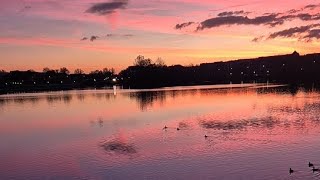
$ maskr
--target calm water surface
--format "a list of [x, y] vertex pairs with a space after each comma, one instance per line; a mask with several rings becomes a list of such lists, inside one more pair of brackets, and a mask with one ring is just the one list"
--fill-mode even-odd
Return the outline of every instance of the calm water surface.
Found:
[[[219, 180], [228, 179], [320, 179], [320, 173], [312, 172], [308, 165], [309, 160], [320, 168], [320, 92], [315, 90], [289, 89], [285, 87], [253, 85], [229, 85], [227, 86], [205, 86], [169, 88], [150, 90], [95, 90], [73, 91], [11, 95], [0, 95], [0, 179], [215, 179]], [[289, 167], [297, 171], [289, 175]]]

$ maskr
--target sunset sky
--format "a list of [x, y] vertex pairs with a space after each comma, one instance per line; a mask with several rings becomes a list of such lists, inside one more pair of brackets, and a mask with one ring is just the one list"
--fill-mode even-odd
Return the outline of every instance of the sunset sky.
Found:
[[118, 71], [132, 64], [136, 56], [141, 55], [155, 59], [160, 56], [168, 65], [177, 64], [187, 65], [226, 60], [291, 53], [295, 50], [302, 54], [320, 52], [320, 0], [270, 0], [266, 1], [254, 0], [118, 0], [0, 0], [0, 52], [1, 56], [0, 68], [8, 71], [17, 69], [22, 70], [32, 69], [40, 71], [45, 67], [56, 68], [64, 66], [72, 70], [79, 67], [87, 72], [95, 69], [114, 68]]

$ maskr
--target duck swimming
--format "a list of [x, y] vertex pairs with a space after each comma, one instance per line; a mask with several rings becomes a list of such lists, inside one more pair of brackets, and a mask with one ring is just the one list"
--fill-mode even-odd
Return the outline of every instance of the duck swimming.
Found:
[[290, 168], [289, 170], [289, 174], [291, 174], [295, 171], [294, 170]]
[[310, 167], [314, 167], [314, 166], [310, 161], [308, 165]]
[[314, 165], [312, 169], [313, 172], [318, 171], [319, 171], [319, 169], [314, 167]]

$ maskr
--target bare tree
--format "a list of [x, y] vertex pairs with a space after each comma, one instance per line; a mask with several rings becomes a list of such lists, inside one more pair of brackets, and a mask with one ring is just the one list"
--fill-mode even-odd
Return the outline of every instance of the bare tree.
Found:
[[69, 74], [71, 72], [65, 67], [61, 67], [63, 68], [60, 68], [59, 72], [65, 74]]
[[84, 71], [81, 69], [75, 69], [74, 74], [78, 74], [79, 75], [84, 74]]
[[91, 71], [90, 74], [96, 74], [94, 75], [98, 74], [102, 74], [103, 72], [99, 70], [93, 70], [95, 71]]
[[115, 69], [113, 68], [111, 68], [110, 71], [112, 74], [113, 76], [115, 73]]
[[46, 73], [53, 70], [49, 69], [51, 68], [46, 67], [44, 69], [43, 67], [43, 72]]
[[135, 59], [134, 65], [136, 66], [140, 66], [145, 67], [152, 65], [152, 60], [148, 58], [149, 59], [145, 59], [144, 56], [140, 55]]
[[161, 57], [158, 57], [155, 64], [156, 64], [156, 66], [162, 67], [166, 66], [166, 65], [164, 61]]
[[105, 74], [105, 73], [109, 73], [111, 71], [107, 68], [103, 68], [102, 72]]
[[102, 70], [103, 74], [111, 76], [112, 75], [114, 75], [115, 71], [113, 68], [109, 69], [107, 68], [105, 68]]

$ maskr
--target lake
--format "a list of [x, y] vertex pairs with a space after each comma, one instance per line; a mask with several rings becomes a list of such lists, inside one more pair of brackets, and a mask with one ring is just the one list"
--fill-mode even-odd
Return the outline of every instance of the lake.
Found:
[[[178, 87], [147, 90], [127, 90], [123, 89], [111, 90], [83, 90], [22, 94], [0, 95], [0, 179], [148, 179], [253, 179], [320, 179], [320, 172], [313, 172], [308, 165], [309, 161], [320, 168], [320, 92], [314, 89], [294, 88], [283, 86], [256, 84], [244, 84], [240, 85], [225, 85]], [[293, 169], [295, 173], [289, 174], [289, 168]]]

